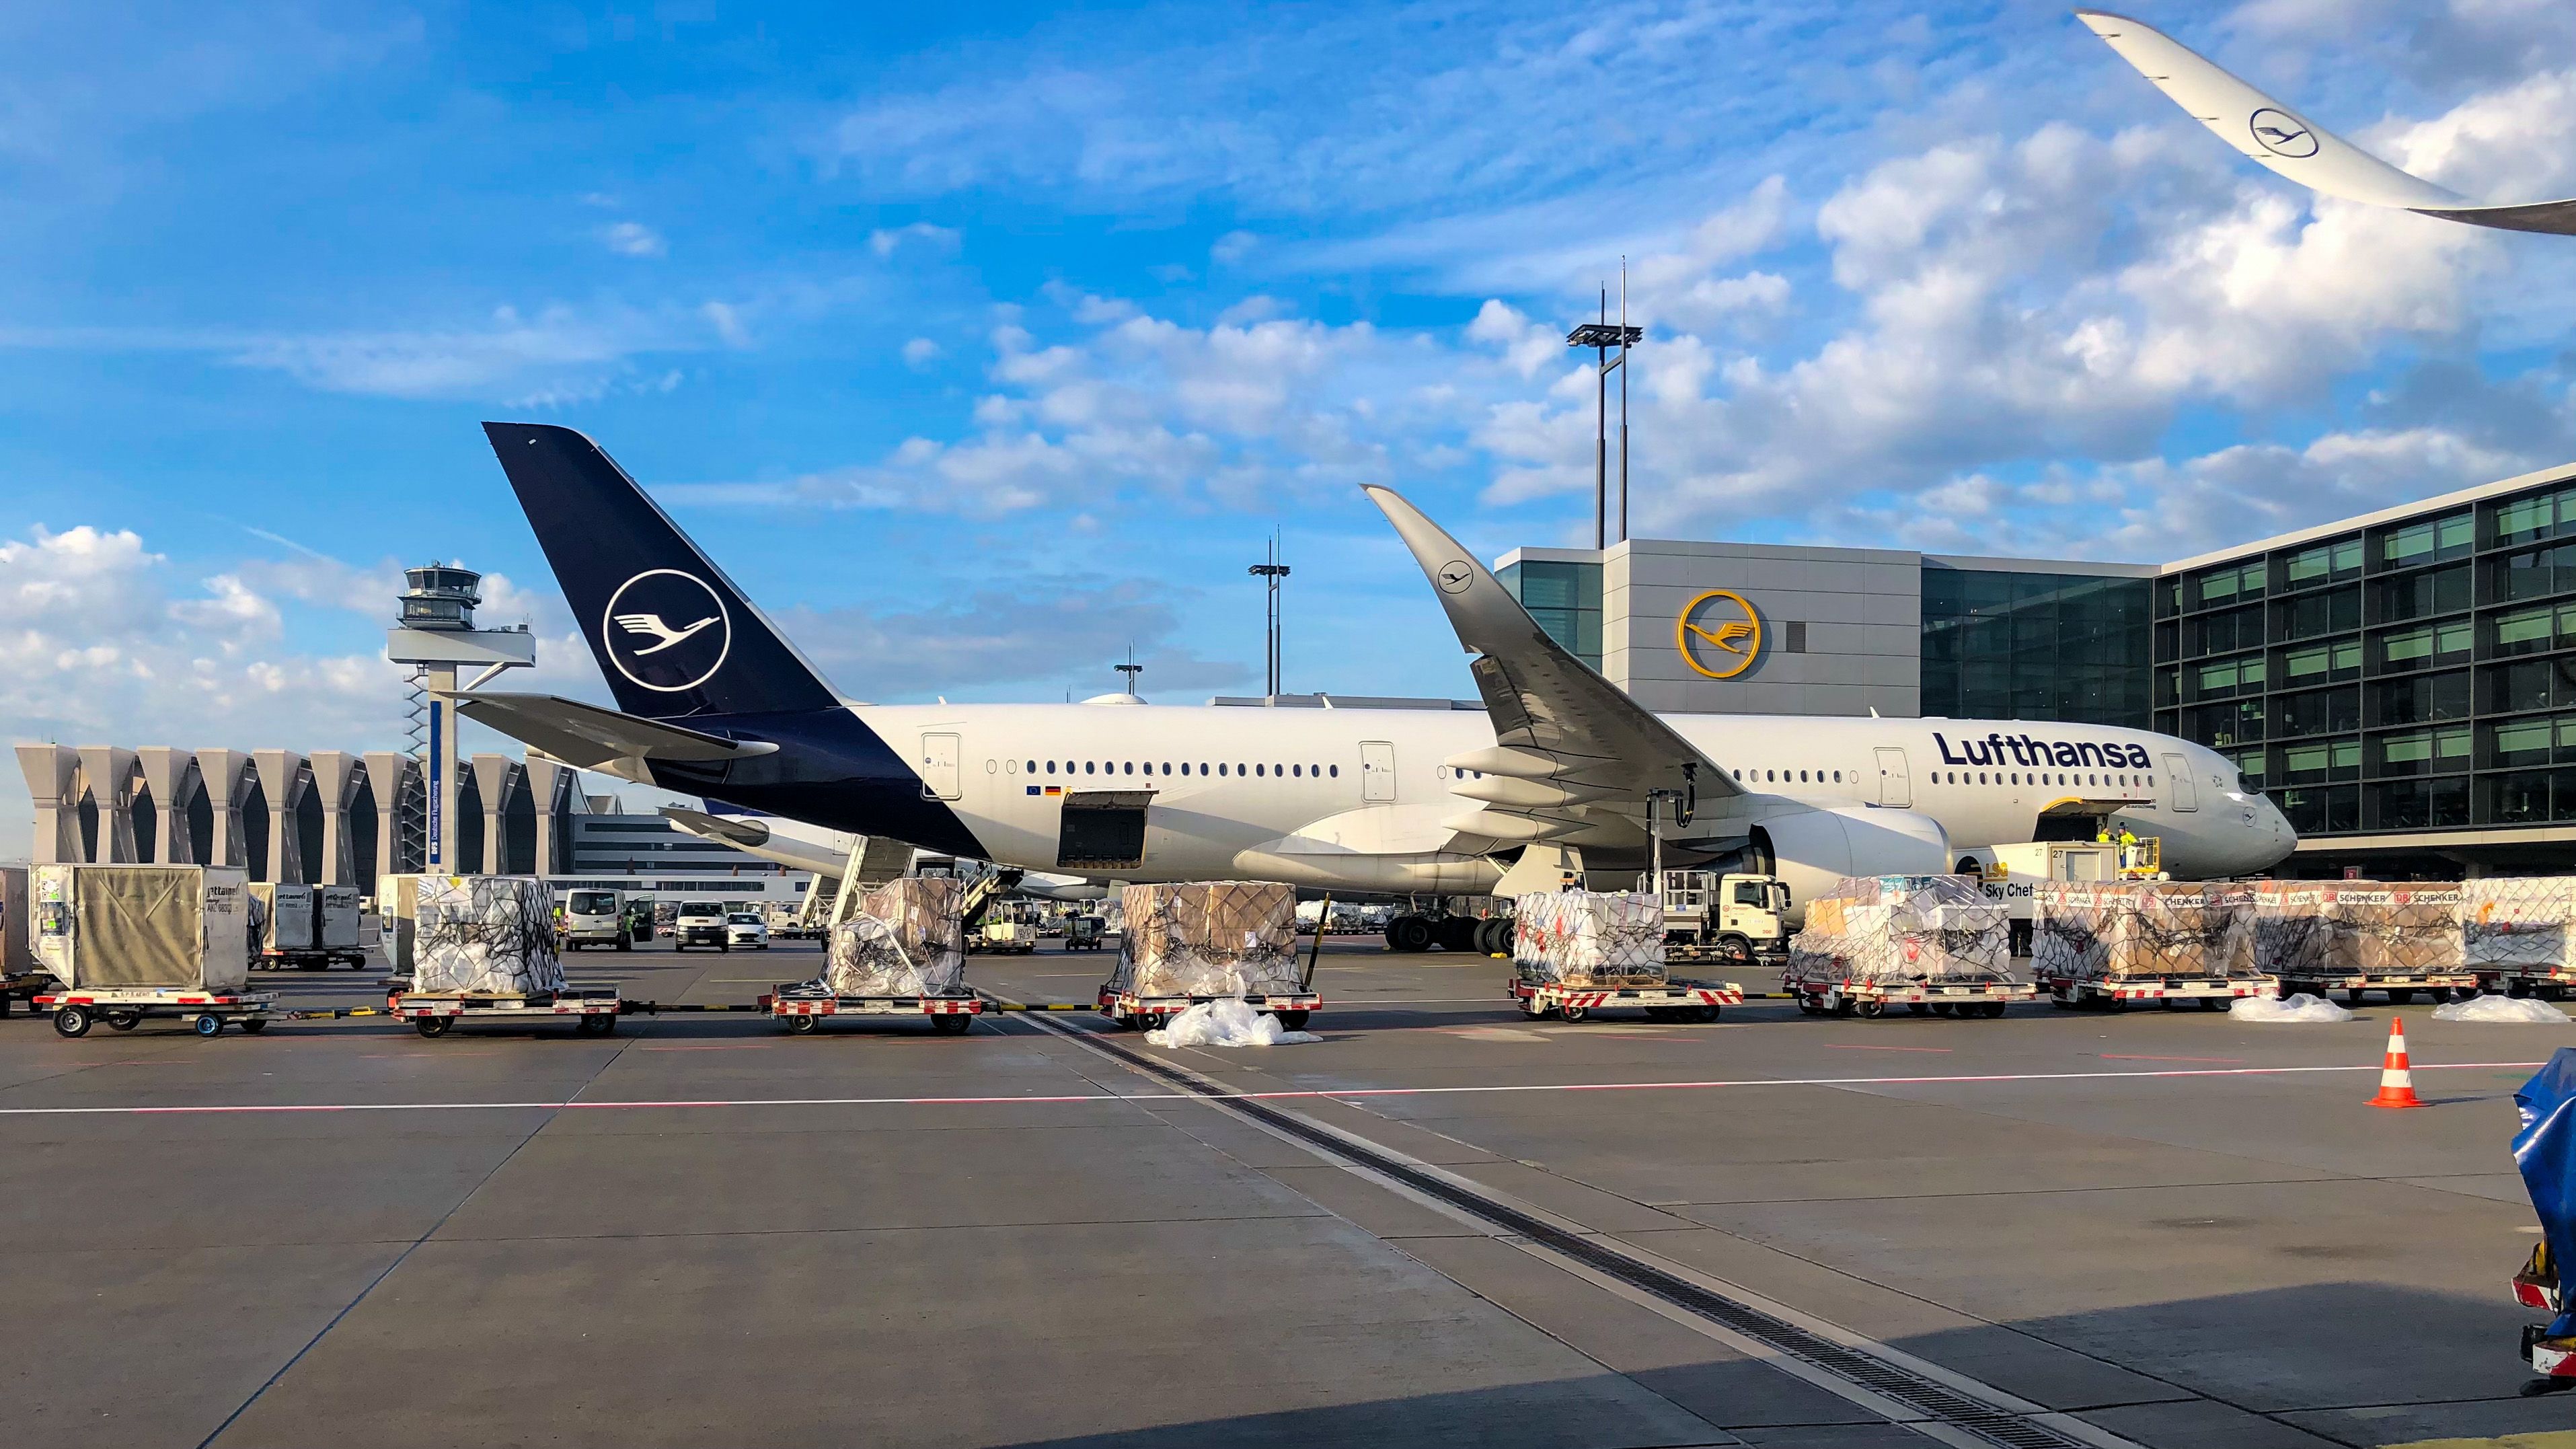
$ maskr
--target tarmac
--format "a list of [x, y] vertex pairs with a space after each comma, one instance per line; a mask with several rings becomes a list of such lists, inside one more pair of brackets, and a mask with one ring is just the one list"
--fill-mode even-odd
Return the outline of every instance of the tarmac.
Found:
[[[957, 1038], [905, 1019], [829, 1023], [808, 1037], [747, 1014], [633, 1016], [606, 1039], [547, 1023], [423, 1038], [381, 1016], [293, 1022], [201, 1042], [170, 1022], [68, 1040], [23, 1015], [0, 1020], [0, 1443], [36, 1446], [351, 1445], [1555, 1446], [2050, 1444], [2252, 1449], [2565, 1434], [2576, 1397], [2526, 1398], [2508, 1279], [2537, 1239], [2509, 1153], [2513, 1089], [2576, 1028], [2406, 1022], [2425, 1111], [2368, 1109], [2391, 1008], [2340, 1025], [2250, 1026], [2217, 1014], [2016, 1009], [2004, 1020], [1801, 1018], [1786, 1001], [1751, 1001], [1712, 1024], [1528, 1021], [1502, 995], [1504, 963], [1335, 941], [1318, 966], [1320, 1042], [1258, 1050], [1160, 1050], [1088, 1013], [999, 1013]], [[765, 953], [581, 953], [570, 974], [660, 1002], [739, 1002], [815, 969], [810, 946]], [[1112, 958], [1058, 953], [971, 960], [970, 980], [1005, 1000], [1087, 1002]], [[377, 974], [259, 974], [298, 1007], [381, 1005]]]

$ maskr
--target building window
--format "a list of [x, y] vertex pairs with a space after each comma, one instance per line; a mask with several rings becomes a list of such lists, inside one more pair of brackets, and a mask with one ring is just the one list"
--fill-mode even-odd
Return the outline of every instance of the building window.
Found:
[[2348, 638], [2292, 647], [2281, 652], [2280, 685], [2291, 688], [2356, 679], [2361, 674], [2362, 646], [2359, 638]]
[[2280, 750], [2281, 767], [2280, 776], [2284, 781], [2297, 784], [2356, 779], [2360, 777], [2362, 748], [2358, 740], [2344, 739], [2308, 742], [2283, 746]]
[[1506, 567], [1496, 576], [1506, 591], [1515, 598], [1549, 637], [1595, 670], [1602, 664], [1602, 565], [1596, 562], [1526, 560]]
[[2550, 605], [2530, 606], [2487, 616], [2491, 656], [2508, 656], [2546, 652], [2576, 642], [2576, 601]]
[[2576, 532], [2576, 488], [2568, 488], [2495, 505], [2492, 546], [2505, 547]]
[[2473, 542], [2473, 521], [2471, 513], [2463, 512], [2444, 517], [2403, 525], [2384, 531], [2379, 538], [2379, 563], [2386, 570], [2468, 556]]
[[2357, 578], [2361, 574], [2362, 544], [2358, 537], [2308, 546], [2284, 560], [2284, 586], [2290, 590], [2306, 589]]
[[1922, 571], [1920, 713], [1931, 717], [2032, 719], [2144, 727], [2151, 721], [2155, 679], [2151, 611], [2156, 581], [2147, 579], [1958, 568], [1927, 562]]
[[[2381, 633], [2371, 637], [2381, 669], [2392, 672], [2466, 661], [2471, 655], [2474, 631], [2469, 620], [2461, 619]], [[2545, 631], [2547, 623], [2545, 616], [2541, 624]]]
[[2379, 830], [2431, 829], [2466, 825], [2469, 820], [2469, 781], [2465, 776], [2442, 779], [2392, 781], [2366, 787], [2364, 828]]
[[1784, 640], [1783, 653], [1802, 654], [1808, 651], [1808, 626], [1806, 621], [1786, 621], [1784, 627]]
[[2435, 729], [2420, 729], [2377, 736], [2372, 743], [2372, 774], [2379, 777], [2464, 772], [2470, 767], [2471, 731], [2466, 724]]

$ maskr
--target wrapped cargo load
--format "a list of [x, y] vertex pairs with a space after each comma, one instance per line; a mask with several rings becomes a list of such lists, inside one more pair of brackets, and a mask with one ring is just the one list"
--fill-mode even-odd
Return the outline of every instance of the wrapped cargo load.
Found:
[[31, 887], [37, 954], [45, 969], [67, 988], [85, 990], [139, 989], [234, 993], [245, 988], [250, 950], [247, 872], [238, 867], [42, 864], [32, 867]]
[[2293, 979], [2358, 972], [2380, 974], [2455, 972], [2467, 967], [2462, 931], [2462, 888], [2455, 883], [2261, 881], [2253, 883], [2256, 963], [2263, 972]]
[[306, 884], [255, 882], [250, 885], [252, 931], [256, 951], [305, 951], [318, 946], [316, 888]]
[[2575, 964], [2568, 953], [2572, 938], [2576, 938], [2576, 876], [2488, 877], [2463, 882], [2462, 933], [2466, 962], [2472, 966], [2521, 967], [2557, 967]]
[[1532, 983], [1595, 986], [1658, 984], [1665, 979], [1663, 909], [1659, 896], [1649, 892], [1615, 893], [1559, 891], [1527, 893], [1516, 898], [1514, 911], [1513, 956], [1519, 978]]
[[1805, 926], [1792, 938], [1784, 982], [1847, 982], [1887, 984], [1948, 980], [2009, 980], [2009, 907], [1986, 896], [1976, 878], [1959, 875], [1848, 877], [1807, 903]]
[[1303, 982], [1295, 951], [1294, 889], [1284, 884], [1261, 882], [1222, 881], [1124, 887], [1121, 903], [1126, 923], [1112, 987], [1142, 997], [1215, 997], [1300, 991]]
[[2237, 979], [2258, 976], [2252, 893], [2242, 886], [2226, 883], [2132, 881], [2124, 882], [2038, 882], [2034, 890], [2033, 973], [2050, 981], [2115, 981], [2133, 978]]
[[822, 984], [834, 996], [859, 997], [959, 995], [964, 989], [963, 883], [951, 877], [909, 877], [893, 879], [860, 895], [851, 914], [832, 928]]
[[414, 876], [413, 991], [426, 994], [530, 995], [560, 992], [565, 982], [556, 952], [552, 890], [541, 878], [505, 876], [440, 877]]

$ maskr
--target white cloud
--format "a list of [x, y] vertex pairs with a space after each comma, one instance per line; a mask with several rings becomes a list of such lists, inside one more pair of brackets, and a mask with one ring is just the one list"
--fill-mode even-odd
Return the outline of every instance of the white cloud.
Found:
[[941, 250], [952, 250], [959, 242], [960, 234], [955, 230], [924, 222], [915, 222], [900, 228], [874, 230], [868, 239], [872, 251], [878, 258], [889, 258], [908, 243], [914, 243]]
[[624, 256], [639, 258], [658, 258], [665, 255], [667, 248], [663, 237], [651, 227], [631, 220], [616, 222], [603, 230], [602, 239], [610, 250]]
[[925, 337], [917, 337], [907, 340], [901, 350], [902, 358], [908, 366], [917, 369], [924, 368], [944, 354], [943, 350], [937, 342]]

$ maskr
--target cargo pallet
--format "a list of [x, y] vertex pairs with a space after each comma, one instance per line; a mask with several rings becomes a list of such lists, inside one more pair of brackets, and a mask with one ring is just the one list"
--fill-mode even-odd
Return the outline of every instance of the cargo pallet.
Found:
[[2064, 1008], [2095, 1007], [2117, 1011], [2138, 1003], [2154, 1003], [2169, 1009], [2194, 1000], [2206, 1011], [2226, 1010], [2238, 998], [2276, 998], [2287, 993], [2269, 977], [2180, 977], [2077, 978], [2042, 976], [2038, 984], [2054, 1005]]
[[534, 1018], [573, 1018], [581, 1034], [613, 1034], [624, 1005], [614, 987], [570, 987], [554, 993], [445, 993], [395, 992], [388, 995], [387, 1014], [410, 1022], [423, 1038], [441, 1037], [460, 1021], [522, 1021]]
[[2012, 1003], [2035, 1000], [2038, 987], [2006, 979], [1891, 983], [1845, 980], [1783, 982], [1803, 1014], [1871, 1018], [1883, 1017], [1890, 1006], [1904, 1005], [1912, 1015], [2000, 1018]]
[[1714, 983], [1675, 979], [1659, 983], [1608, 987], [1571, 986], [1560, 983], [1535, 983], [1515, 979], [1508, 983], [1508, 993], [1530, 1018], [1543, 1018], [1553, 1015], [1568, 1022], [1582, 1021], [1601, 1008], [1642, 1008], [1649, 1020], [1714, 1021], [1724, 1006], [1740, 1005], [1744, 999], [1743, 989], [1735, 983]]
[[35, 1010], [34, 1003], [36, 996], [54, 987], [54, 978], [44, 972], [30, 972], [13, 975], [0, 975], [0, 1016], [7, 1016], [15, 1003], [24, 1002], [31, 1013]]
[[2323, 997], [2330, 991], [2342, 991], [2348, 1004], [2359, 1005], [2368, 991], [2385, 991], [2392, 1006], [2414, 1001], [2419, 993], [2428, 993], [2432, 999], [2464, 999], [2476, 993], [2478, 985], [2476, 972], [2465, 970], [2442, 972], [2336, 972], [2293, 976], [2284, 972], [2279, 978], [2279, 995], [2283, 998], [2303, 992]]
[[1788, 952], [1784, 941], [1774, 945], [1756, 944], [1747, 950], [1740, 951], [1716, 944], [1666, 942], [1662, 957], [1668, 966], [1686, 964], [1748, 966], [1762, 960], [1785, 961]]
[[254, 969], [295, 969], [307, 971], [325, 971], [336, 965], [346, 965], [352, 969], [363, 970], [367, 964], [365, 951], [354, 948], [311, 948], [307, 949], [265, 949], [253, 964]]
[[[1214, 995], [1146, 997], [1104, 985], [1097, 998], [1097, 1010], [1126, 1029], [1156, 1029], [1189, 1007], [1224, 999]], [[1319, 992], [1250, 993], [1240, 998], [1258, 1011], [1273, 1015], [1284, 1030], [1303, 1029], [1311, 1013], [1323, 1008]]]
[[987, 1009], [984, 1000], [973, 995], [849, 996], [805, 992], [792, 985], [782, 985], [759, 999], [762, 1010], [793, 1033], [806, 1035], [817, 1030], [824, 1018], [838, 1016], [889, 1016], [926, 1015], [938, 1035], [962, 1034], [971, 1029], [975, 1017]]
[[69, 1039], [84, 1036], [96, 1020], [104, 1020], [114, 1031], [132, 1031], [146, 1018], [185, 1018], [198, 1037], [215, 1038], [229, 1023], [252, 1035], [264, 1030], [276, 997], [274, 993], [218, 993], [162, 989], [75, 989], [36, 995], [32, 1005], [52, 1011], [56, 1032]]

